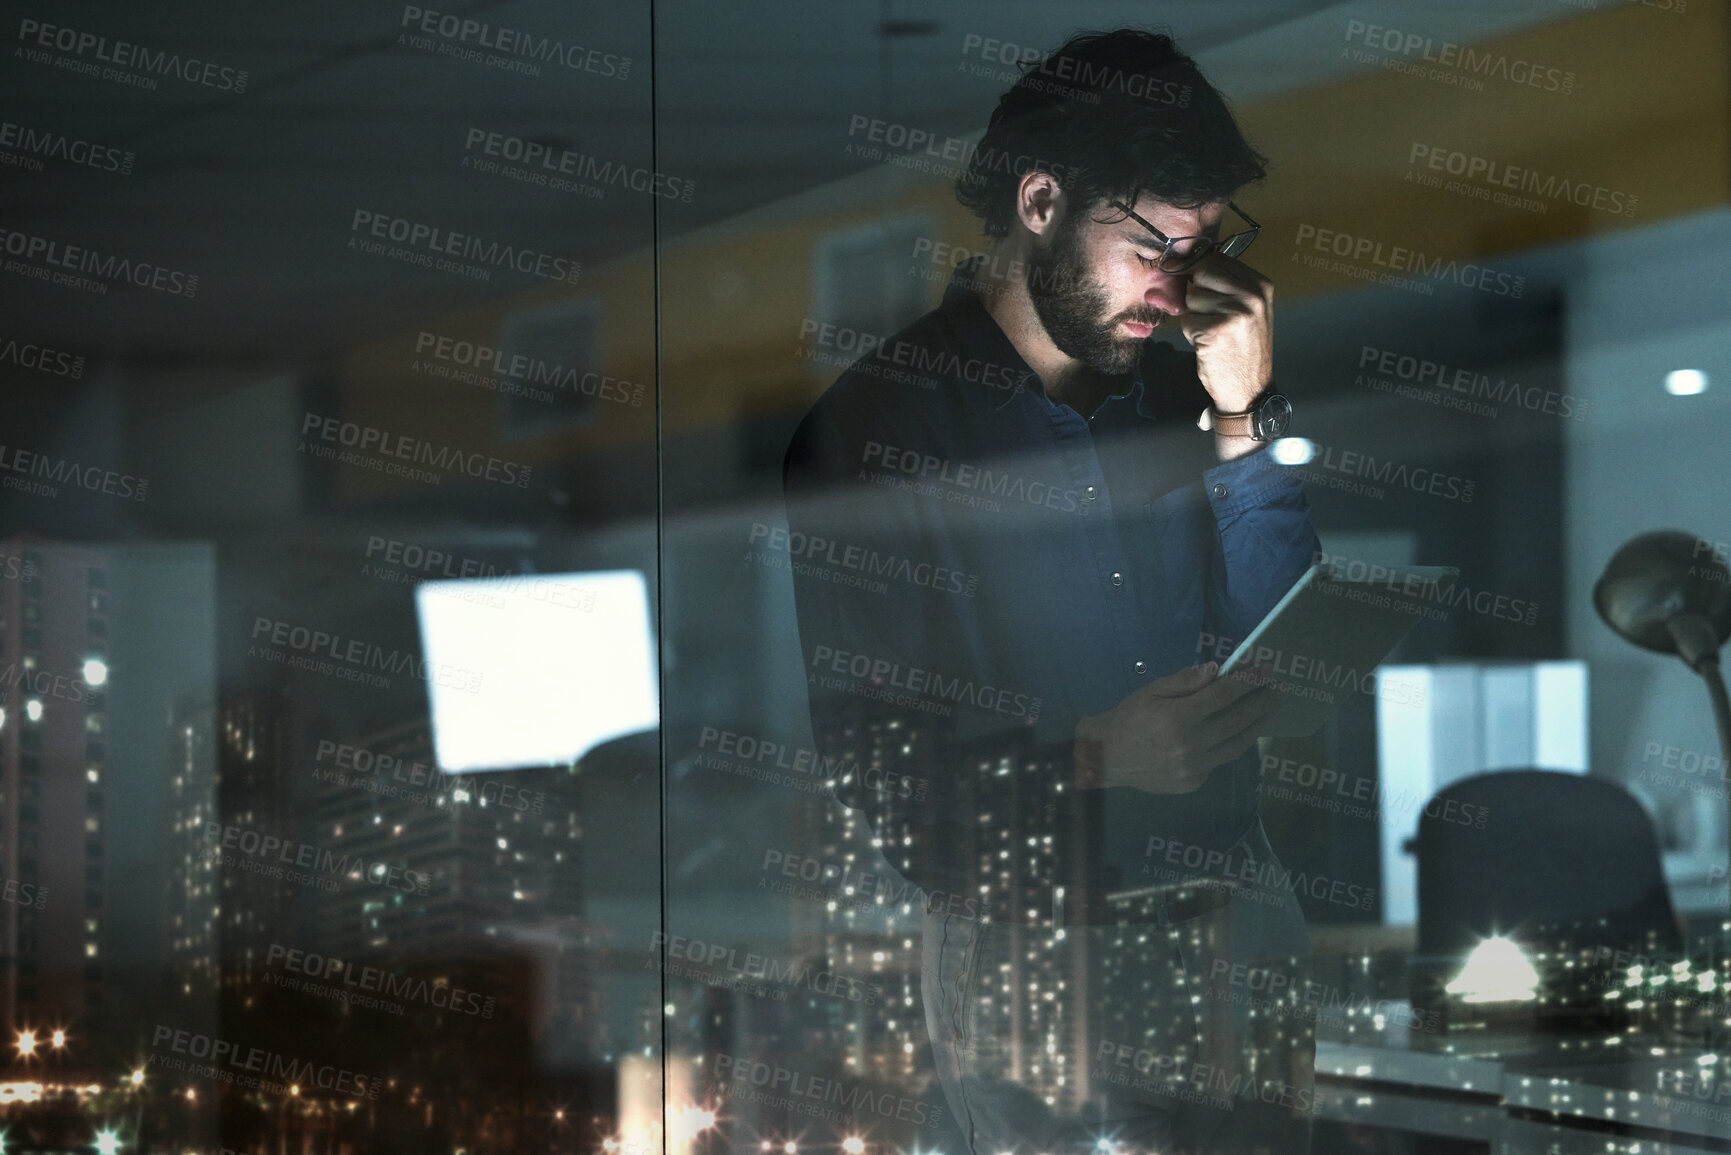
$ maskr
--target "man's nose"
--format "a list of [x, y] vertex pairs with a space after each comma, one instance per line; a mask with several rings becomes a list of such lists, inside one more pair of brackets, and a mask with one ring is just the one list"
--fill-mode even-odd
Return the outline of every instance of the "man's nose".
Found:
[[1185, 274], [1173, 274], [1156, 271], [1145, 293], [1146, 304], [1172, 314], [1184, 312], [1189, 277]]

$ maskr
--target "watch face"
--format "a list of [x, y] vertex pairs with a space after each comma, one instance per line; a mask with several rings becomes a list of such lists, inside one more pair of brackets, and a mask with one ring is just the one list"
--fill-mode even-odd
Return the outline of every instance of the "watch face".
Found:
[[1282, 394], [1271, 394], [1256, 411], [1253, 417], [1253, 437], [1259, 441], [1271, 441], [1284, 436], [1288, 427], [1291, 411], [1290, 403]]

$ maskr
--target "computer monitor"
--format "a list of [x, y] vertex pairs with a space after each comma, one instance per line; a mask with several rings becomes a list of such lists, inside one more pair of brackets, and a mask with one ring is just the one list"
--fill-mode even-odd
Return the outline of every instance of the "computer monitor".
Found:
[[436, 759], [446, 773], [467, 773], [570, 763], [602, 743], [657, 726], [659, 719], [658, 671], [646, 580], [639, 570], [616, 570], [422, 583], [415, 592], [422, 646], [430, 671], [453, 668], [475, 673], [462, 679], [427, 677]]

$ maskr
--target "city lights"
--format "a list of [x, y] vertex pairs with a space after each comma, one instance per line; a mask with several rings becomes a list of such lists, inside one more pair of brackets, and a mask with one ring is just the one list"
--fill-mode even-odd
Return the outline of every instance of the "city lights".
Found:
[[25, 713], [28, 720], [36, 723], [42, 719], [44, 710], [42, 702], [38, 699], [28, 699], [25, 706]]
[[51, 1037], [52, 1046], [56, 1048], [63, 1048], [66, 1044], [66, 1032], [63, 1030], [55, 1030]]
[[117, 1134], [113, 1130], [103, 1129], [96, 1137], [96, 1144], [99, 1155], [113, 1155], [120, 1150], [121, 1144]]
[[850, 1136], [843, 1141], [842, 1146], [843, 1151], [850, 1155], [861, 1155], [865, 1148], [863, 1140], [858, 1137]]
[[26, 1030], [18, 1033], [16, 1046], [21, 1057], [29, 1057], [34, 1055], [37, 1043], [35, 1032]]
[[104, 685], [108, 678], [108, 667], [103, 659], [96, 657], [90, 657], [83, 662], [82, 671], [83, 679], [90, 687], [99, 687]]
[[694, 1105], [689, 1105], [672, 1114], [671, 1121], [674, 1136], [681, 1140], [689, 1140], [701, 1131], [713, 1126], [715, 1122], [715, 1115], [713, 1111], [700, 1108]]

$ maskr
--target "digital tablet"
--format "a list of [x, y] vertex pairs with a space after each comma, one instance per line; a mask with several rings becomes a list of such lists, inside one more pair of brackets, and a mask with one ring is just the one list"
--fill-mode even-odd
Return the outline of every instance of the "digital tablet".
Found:
[[1337, 706], [1355, 694], [1379, 695], [1391, 701], [1417, 693], [1416, 687], [1377, 678], [1375, 671], [1420, 620], [1446, 620], [1450, 603], [1448, 595], [1460, 571], [1446, 567], [1353, 566], [1351, 575], [1327, 563], [1312, 566], [1222, 664], [1220, 673], [1265, 681], [1283, 697], [1265, 733], [1274, 737], [1310, 734], [1321, 728]]

